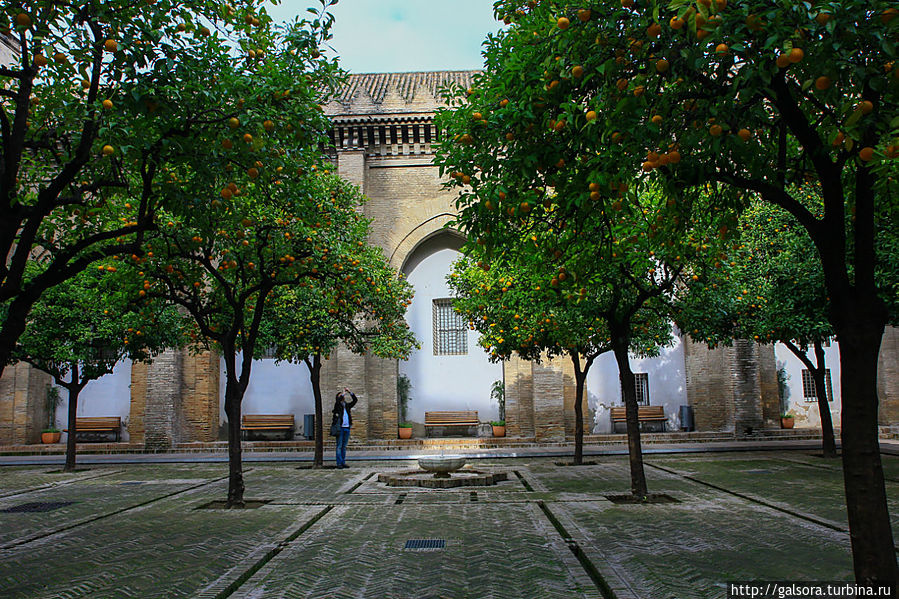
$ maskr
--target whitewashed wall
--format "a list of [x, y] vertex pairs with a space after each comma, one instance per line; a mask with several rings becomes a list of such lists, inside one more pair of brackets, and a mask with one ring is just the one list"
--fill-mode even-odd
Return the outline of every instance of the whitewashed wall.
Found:
[[468, 330], [468, 355], [434, 355], [432, 320], [432, 299], [452, 297], [445, 279], [453, 262], [461, 255], [453, 246], [455, 241], [445, 235], [422, 244], [413, 254], [403, 272], [416, 291], [407, 315], [407, 321], [422, 347], [407, 361], [399, 363], [400, 373], [408, 376], [412, 384], [407, 416], [409, 420], [420, 423], [424, 421], [424, 412], [435, 410], [477, 410], [481, 422], [498, 419], [498, 407], [490, 398], [490, 389], [493, 382], [503, 378], [502, 365], [490, 363], [486, 352], [477, 345], [477, 332]]
[[[661, 355], [656, 358], [642, 358], [631, 357], [631, 370], [636, 373], [648, 373], [649, 385], [650, 405], [663, 406], [668, 417], [667, 431], [679, 431], [679, 406], [687, 404], [684, 350], [681, 338], [676, 336], [674, 345], [663, 349]], [[586, 383], [589, 407], [595, 414], [592, 432], [598, 434], [612, 433], [610, 417], [610, 407], [623, 405], [618, 368], [613, 354], [609, 352], [596, 359], [588, 374]]]
[[[242, 403], [242, 414], [293, 414], [295, 418], [295, 429], [298, 435], [302, 434], [303, 418], [304, 414], [314, 414], [314, 400], [308, 367], [304, 364], [281, 363], [276, 364], [274, 359], [260, 359], [253, 362], [249, 384]], [[226, 380], [224, 359], [220, 366], [220, 422], [224, 424], [227, 420], [224, 409], [225, 388]], [[327, 414], [333, 402], [323, 390], [323, 409]]]
[[[795, 428], [820, 428], [820, 417], [816, 401], [806, 401], [804, 396], [802, 382], [802, 370], [806, 368], [799, 359], [783, 344], [775, 344], [775, 356], [779, 367], [783, 366], [788, 374], [787, 388], [790, 390], [786, 401], [788, 410], [795, 415]], [[825, 356], [826, 368], [830, 368], [833, 400], [830, 404], [832, 420], [835, 427], [839, 427], [841, 408], [840, 381], [840, 355], [838, 343], [834, 342], [830, 346], [825, 348]]]
[[[123, 422], [127, 422], [130, 413], [131, 383], [131, 374], [132, 360], [124, 359], [114, 366], [113, 372], [97, 380], [89, 382], [81, 392], [76, 410], [78, 417], [103, 417], [118, 416], [122, 418]], [[60, 399], [55, 415], [57, 427], [61, 430], [67, 428], [68, 408], [68, 395], [66, 389], [59, 387]], [[122, 441], [129, 441], [128, 428], [123, 426], [121, 437]], [[61, 441], [65, 442], [67, 436], [64, 432]]]

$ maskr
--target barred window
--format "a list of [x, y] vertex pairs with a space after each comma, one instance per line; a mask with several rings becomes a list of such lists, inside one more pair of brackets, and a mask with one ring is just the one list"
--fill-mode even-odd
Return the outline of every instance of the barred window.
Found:
[[[649, 386], [648, 373], [633, 373], [636, 393], [636, 397], [638, 405], [650, 405]], [[623, 400], [623, 387], [622, 389], [622, 402]]]
[[450, 298], [433, 299], [433, 327], [434, 355], [467, 355], [467, 328], [464, 319], [454, 309]]
[[277, 345], [270, 345], [260, 350], [260, 359], [273, 359], [277, 357]]
[[[810, 402], [817, 401], [817, 397], [813, 375], [811, 371], [807, 369], [802, 369], [802, 379], [803, 395], [805, 400]], [[832, 392], [831, 373], [830, 369], [825, 369], [825, 388], [827, 401], [833, 401]]]

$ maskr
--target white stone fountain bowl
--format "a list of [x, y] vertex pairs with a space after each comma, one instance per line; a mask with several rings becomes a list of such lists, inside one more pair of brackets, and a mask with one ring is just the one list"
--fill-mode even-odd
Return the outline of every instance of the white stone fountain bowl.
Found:
[[418, 458], [418, 463], [421, 468], [427, 471], [442, 474], [446, 474], [460, 469], [466, 464], [467, 458], [464, 456], [430, 456]]

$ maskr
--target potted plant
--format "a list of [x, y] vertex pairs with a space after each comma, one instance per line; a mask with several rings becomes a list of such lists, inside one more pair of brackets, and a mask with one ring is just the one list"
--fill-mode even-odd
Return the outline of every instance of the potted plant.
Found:
[[793, 429], [795, 421], [794, 418], [795, 418], [793, 414], [789, 412], [782, 414], [781, 419], [781, 427], [784, 429]]
[[493, 433], [494, 437], [505, 437], [505, 413], [504, 390], [504, 382], [501, 380], [495, 380], [491, 387], [491, 399], [497, 402], [499, 419], [490, 423], [493, 429]]
[[45, 403], [48, 416], [48, 426], [41, 431], [41, 443], [48, 444], [59, 443], [61, 436], [61, 431], [55, 425], [55, 412], [60, 400], [59, 391], [56, 386], [50, 385], [47, 389]]
[[402, 374], [397, 377], [397, 399], [399, 416], [398, 435], [399, 439], [408, 439], [412, 437], [412, 424], [407, 421], [407, 407], [410, 400], [411, 382], [407, 375]]

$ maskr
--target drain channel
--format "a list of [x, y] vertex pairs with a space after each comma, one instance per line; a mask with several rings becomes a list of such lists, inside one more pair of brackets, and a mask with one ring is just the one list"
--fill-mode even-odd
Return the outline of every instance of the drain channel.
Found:
[[396, 500], [394, 505], [401, 505], [404, 501], [407, 495], [408, 494], [400, 494]]
[[577, 543], [570, 535], [561, 523], [552, 513], [543, 501], [537, 501], [538, 506], [563, 539], [566, 544], [605, 599], [617, 599], [614, 593], [593, 563], [589, 559]]
[[345, 494], [351, 494], [372, 477], [376, 473], [372, 472], [367, 475], [362, 479], [345, 492]]
[[532, 487], [519, 471], [515, 470], [514, 473], [528, 492], [533, 492], [534, 490]]
[[538, 501], [537, 505], [559, 534], [581, 566], [593, 582], [593, 583], [605, 599], [617, 599], [612, 589], [593, 564], [581, 548], [568, 532], [562, 524], [542, 501]]

